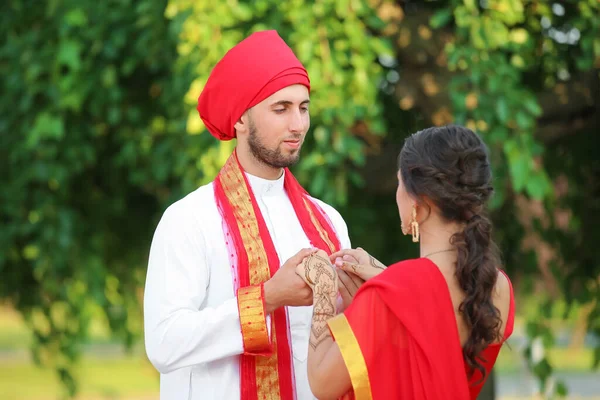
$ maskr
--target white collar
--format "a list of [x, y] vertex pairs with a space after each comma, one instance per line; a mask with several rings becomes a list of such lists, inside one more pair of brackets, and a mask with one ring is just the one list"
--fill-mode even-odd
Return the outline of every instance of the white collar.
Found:
[[265, 179], [248, 173], [244, 172], [246, 176], [254, 194], [256, 197], [267, 196], [271, 196], [279, 194], [284, 191], [284, 187], [285, 169], [282, 175], [278, 179], [274, 180]]

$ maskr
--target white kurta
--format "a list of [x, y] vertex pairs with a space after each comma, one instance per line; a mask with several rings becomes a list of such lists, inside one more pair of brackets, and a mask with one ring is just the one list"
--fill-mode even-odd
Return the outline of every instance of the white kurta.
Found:
[[[146, 352], [151, 362], [160, 373], [160, 399], [165, 400], [205, 399], [234, 400], [240, 399], [239, 355], [244, 352], [239, 316], [221, 217], [217, 208], [212, 183], [201, 187], [169, 207], [158, 224], [151, 246], [144, 298], [144, 324]], [[282, 264], [301, 249], [311, 247], [283, 187], [284, 176], [277, 180], [267, 180], [246, 174]], [[290, 324], [294, 372], [298, 400], [314, 399], [308, 383], [306, 366], [312, 311], [310, 307], [287, 307]], [[344, 248], [351, 248], [345, 222], [335, 208], [316, 200], [329, 217]]]

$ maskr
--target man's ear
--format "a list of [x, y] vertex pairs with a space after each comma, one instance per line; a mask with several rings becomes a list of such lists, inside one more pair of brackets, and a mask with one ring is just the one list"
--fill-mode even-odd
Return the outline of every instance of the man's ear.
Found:
[[236, 132], [236, 136], [243, 135], [247, 134], [249, 131], [249, 126], [250, 122], [249, 120], [248, 111], [247, 111], [242, 114], [242, 115], [238, 121], [234, 124], [234, 127]]

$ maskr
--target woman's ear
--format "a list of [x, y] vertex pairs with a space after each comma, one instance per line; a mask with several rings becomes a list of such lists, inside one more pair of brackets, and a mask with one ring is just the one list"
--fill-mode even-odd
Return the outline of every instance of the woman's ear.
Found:
[[427, 197], [423, 196], [417, 204], [416, 203], [417, 209], [418, 221], [421, 223], [428, 219], [432, 212], [437, 209], [434, 203]]

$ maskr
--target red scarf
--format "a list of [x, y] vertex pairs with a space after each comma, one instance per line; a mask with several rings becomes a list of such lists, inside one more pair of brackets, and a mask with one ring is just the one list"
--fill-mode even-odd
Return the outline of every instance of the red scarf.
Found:
[[[289, 329], [285, 307], [281, 307], [273, 312], [271, 328], [271, 341], [266, 330], [262, 284], [274, 275], [281, 263], [251, 188], [234, 151], [214, 181], [214, 188], [217, 205], [223, 218], [223, 225], [230, 254], [236, 291], [240, 310], [240, 319], [244, 342], [244, 354], [240, 356], [241, 400], [284, 399], [294, 399], [295, 395]], [[313, 201], [288, 169], [285, 169], [284, 187], [295, 211], [297, 217], [312, 246], [323, 250], [330, 254], [340, 249], [340, 242], [331, 224], [323, 210]]]

